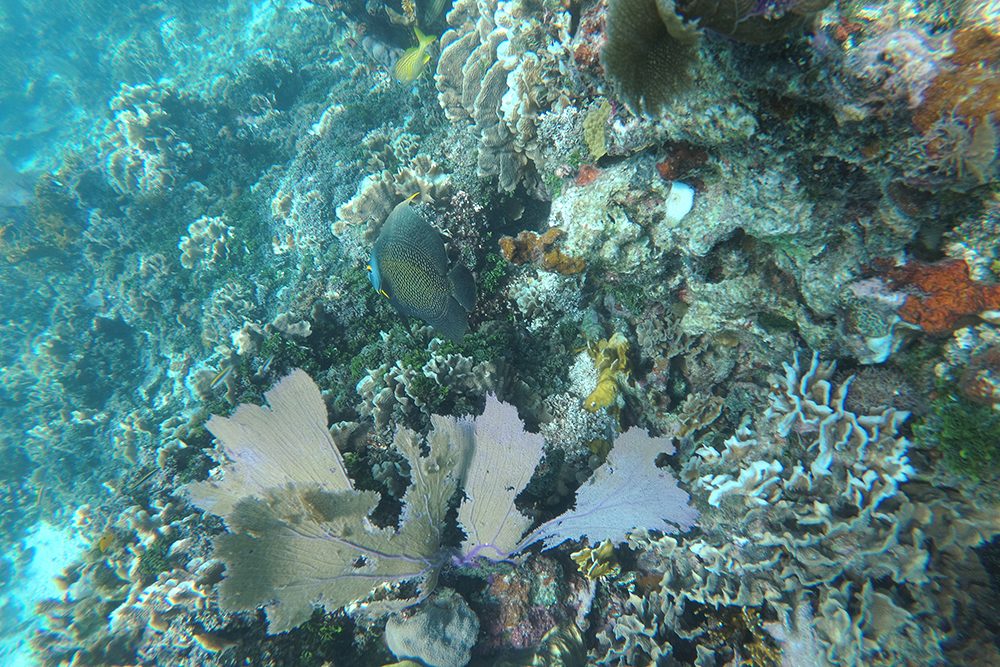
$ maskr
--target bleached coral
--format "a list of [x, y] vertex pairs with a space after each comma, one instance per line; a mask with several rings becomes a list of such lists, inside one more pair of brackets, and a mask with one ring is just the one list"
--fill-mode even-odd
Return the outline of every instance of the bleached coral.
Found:
[[[595, 441], [609, 441], [618, 430], [617, 419], [606, 411], [595, 413], [583, 409], [583, 400], [588, 393], [574, 393], [566, 392], [547, 397], [544, 402], [545, 410], [550, 418], [541, 424], [539, 429], [550, 445], [565, 452], [569, 455], [590, 458], [587, 445]], [[596, 383], [596, 372], [594, 378]]]

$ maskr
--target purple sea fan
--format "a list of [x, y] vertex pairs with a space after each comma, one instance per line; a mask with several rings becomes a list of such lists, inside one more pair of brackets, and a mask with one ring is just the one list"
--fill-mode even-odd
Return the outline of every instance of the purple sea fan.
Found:
[[525, 432], [514, 408], [489, 396], [484, 414], [476, 420], [475, 452], [469, 464], [465, 478], [466, 501], [459, 510], [459, 522], [470, 538], [462, 545], [462, 562], [469, 562], [480, 556], [493, 560], [505, 560], [538, 542], [546, 550], [569, 540], [588, 539], [592, 545], [608, 540], [620, 543], [634, 529], [658, 530], [667, 533], [686, 531], [696, 524], [698, 512], [688, 504], [689, 498], [668, 470], [656, 466], [657, 457], [674, 452], [671, 438], [652, 438], [635, 427], [616, 439], [607, 460], [578, 491], [574, 507], [521, 537], [529, 522], [514, 506], [514, 500], [527, 483], [542, 451], [542, 437]]

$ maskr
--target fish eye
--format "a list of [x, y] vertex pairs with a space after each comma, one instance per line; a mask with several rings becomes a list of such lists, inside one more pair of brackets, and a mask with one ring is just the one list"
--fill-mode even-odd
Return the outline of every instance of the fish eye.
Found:
[[371, 264], [367, 264], [369, 265], [366, 265], [366, 271], [370, 273], [372, 271], [372, 267]]

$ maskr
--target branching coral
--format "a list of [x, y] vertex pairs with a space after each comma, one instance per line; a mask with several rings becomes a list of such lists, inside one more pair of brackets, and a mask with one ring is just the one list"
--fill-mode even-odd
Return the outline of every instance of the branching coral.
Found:
[[429, 203], [440, 201], [452, 194], [450, 174], [446, 173], [435, 161], [421, 154], [408, 165], [394, 172], [386, 170], [367, 176], [358, 184], [355, 196], [336, 208], [337, 219], [333, 224], [333, 232], [347, 247], [349, 253], [359, 259], [367, 256], [368, 248], [374, 241], [383, 222], [398, 203], [412, 196], [416, 202]]
[[39, 610], [47, 619], [48, 630], [38, 633], [32, 642], [43, 665], [86, 664], [126, 664], [138, 662], [172, 662], [189, 659], [208, 665], [215, 664], [210, 655], [231, 644], [221, 632], [226, 623], [208, 592], [221, 579], [222, 563], [204, 556], [204, 542], [194, 535], [192, 516], [183, 516], [173, 502], [146, 509], [134, 505], [103, 525], [93, 524], [96, 512], [89, 506], [80, 507], [76, 516], [78, 529], [93, 536], [92, 545], [81, 562], [74, 564], [58, 579], [66, 594], [60, 599], [46, 601]]
[[233, 228], [220, 217], [213, 217], [203, 216], [189, 226], [187, 235], [182, 237], [178, 244], [178, 248], [181, 252], [180, 262], [183, 267], [189, 270], [207, 270], [215, 267], [218, 262], [227, 256], [228, 246], [233, 234]]
[[494, 388], [496, 369], [491, 362], [474, 360], [433, 336], [430, 327], [422, 327], [415, 335], [416, 340], [427, 340], [425, 349], [413, 351], [401, 358], [391, 359], [377, 367], [367, 369], [356, 388], [361, 400], [358, 408], [362, 415], [370, 415], [378, 428], [384, 428], [393, 423], [421, 424], [433, 412], [439, 412], [450, 406], [462, 405], [468, 407]]

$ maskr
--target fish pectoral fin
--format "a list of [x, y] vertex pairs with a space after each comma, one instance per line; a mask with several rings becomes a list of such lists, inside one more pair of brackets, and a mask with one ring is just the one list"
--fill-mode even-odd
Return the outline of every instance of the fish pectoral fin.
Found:
[[448, 275], [449, 282], [451, 287], [452, 294], [457, 302], [468, 312], [474, 310], [477, 299], [477, 290], [475, 280], [470, 270], [462, 264], [456, 264], [451, 270]]

